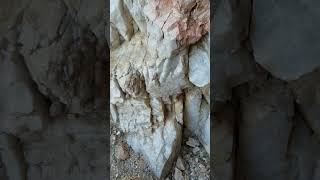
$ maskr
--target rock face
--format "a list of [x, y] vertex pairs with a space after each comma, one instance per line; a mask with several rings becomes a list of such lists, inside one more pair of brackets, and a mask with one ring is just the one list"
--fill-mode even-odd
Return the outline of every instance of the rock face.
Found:
[[106, 103], [104, 99], [106, 95], [106, 64], [108, 50], [105, 31], [106, 25], [106, 1], [100, 0], [89, 1], [55, 0], [35, 0], [11, 1], [5, 0], [0, 2], [0, 118], [0, 179], [7, 180], [14, 179], [18, 180], [63, 179], [106, 179], [105, 166], [108, 158], [107, 154], [108, 148], [104, 145], [107, 143], [105, 119]]
[[[230, 0], [228, 1], [217, 1], [213, 16], [213, 45], [210, 52], [213, 56], [212, 85], [213, 111], [212, 134], [214, 179], [233, 180], [273, 179], [278, 180], [288, 179], [297, 180], [308, 179], [312, 180], [319, 178], [319, 122], [319, 69], [320, 65], [317, 57], [318, 53], [317, 49], [319, 36], [316, 30], [319, 23], [315, 21], [320, 15], [316, 10], [319, 6], [319, 2], [311, 1], [301, 1], [294, 3], [287, 1], [278, 1], [246, 0], [242, 1]], [[201, 99], [199, 94], [197, 99]], [[197, 100], [198, 105], [201, 100]]]
[[[209, 38], [208, 34], [209, 28], [209, 1], [199, 1], [195, 0], [187, 1], [174, 0], [166, 1], [153, 0], [149, 1], [140, 0], [136, 1], [118, 0], [112, 5], [111, 18], [111, 29], [110, 34], [112, 47], [110, 72], [111, 90], [110, 89], [112, 118], [126, 137], [128, 145], [136, 152], [142, 154], [155, 175], [161, 179], [166, 177], [170, 171], [179, 154], [182, 141], [182, 130], [185, 125], [198, 137], [209, 153], [210, 149], [210, 131], [209, 127], [210, 123], [209, 92], [210, 83]], [[198, 93], [196, 97], [188, 91], [194, 91]], [[196, 115], [191, 114], [196, 111]]]

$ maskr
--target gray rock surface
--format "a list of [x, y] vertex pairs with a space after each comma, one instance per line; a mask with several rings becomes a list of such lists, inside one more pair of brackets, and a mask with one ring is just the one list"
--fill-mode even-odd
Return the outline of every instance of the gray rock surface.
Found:
[[251, 39], [255, 60], [276, 77], [286, 80], [293, 80], [297, 79], [302, 75], [311, 72], [320, 66], [320, 62], [316, 59], [319, 55], [318, 49], [320, 37], [316, 30], [320, 25], [316, 19], [320, 16], [320, 12], [317, 10], [320, 6], [319, 1], [304, 1], [295, 3], [291, 3], [288, 1], [271, 1], [255, 0], [253, 4], [252, 23], [251, 23], [253, 31], [251, 33]]
[[[269, 83], [267, 88], [251, 95], [243, 101], [241, 109], [242, 109], [242, 120], [239, 125], [239, 144], [238, 155], [241, 162], [245, 163], [245, 166], [239, 167], [240, 178], [250, 179], [254, 179], [259, 176], [262, 179], [288, 179], [288, 169], [289, 165], [286, 154], [287, 152], [287, 145], [289, 142], [289, 138], [292, 126], [292, 118], [294, 113], [293, 108], [293, 99], [288, 90], [283, 86]], [[270, 164], [274, 164], [271, 167]]]
[[5, 0], [0, 2], [0, 119], [0, 179], [11, 180], [74, 179], [106, 179], [106, 167], [108, 148], [106, 148], [107, 141], [105, 120], [106, 102], [101, 103], [106, 96], [106, 69], [105, 65], [107, 57], [106, 29], [106, 1], [101, 0], [87, 1], [59, 0], [40, 0], [9, 1]]
[[296, 180], [309, 179], [313, 180], [319, 178], [319, 116], [319, 61], [317, 61], [319, 36], [316, 29], [319, 24], [316, 20], [320, 14], [316, 11], [320, 2], [312, 1], [277, 1], [247, 0], [243, 1], [229, 0], [227, 1], [216, 1], [213, 17], [212, 47], [210, 52], [213, 56], [213, 69], [211, 69], [212, 91], [213, 121], [211, 125], [213, 126], [211, 143], [213, 147], [213, 169], [214, 179], [239, 180], [262, 179], [289, 179]]

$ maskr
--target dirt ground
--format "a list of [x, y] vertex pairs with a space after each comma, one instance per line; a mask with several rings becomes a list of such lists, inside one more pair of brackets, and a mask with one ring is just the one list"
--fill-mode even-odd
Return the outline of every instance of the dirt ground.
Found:
[[[142, 155], [136, 153], [126, 144], [123, 136], [119, 130], [117, 129], [115, 124], [111, 124], [111, 149], [110, 153], [111, 165], [111, 180], [157, 180], [158, 178], [153, 175], [148, 166]], [[188, 130], [184, 129], [183, 137], [183, 141], [180, 154], [178, 159], [182, 159], [178, 161], [180, 162], [175, 162], [172, 168], [171, 173], [167, 176], [165, 180], [210, 180], [210, 158], [208, 154], [200, 143], [198, 147], [193, 147], [189, 146], [186, 142], [191, 138], [197, 142], [197, 138], [192, 136]]]

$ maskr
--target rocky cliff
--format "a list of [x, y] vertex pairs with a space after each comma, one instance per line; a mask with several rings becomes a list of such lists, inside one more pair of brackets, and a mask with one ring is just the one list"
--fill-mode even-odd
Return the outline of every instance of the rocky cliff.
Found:
[[183, 136], [183, 130], [188, 129], [198, 138], [209, 154], [210, 150], [210, 69], [209, 48], [210, 4], [208, 0], [168, 0], [164, 1], [158, 0], [147, 1], [143, 0], [134, 1], [126, 0], [111, 0], [110, 5], [110, 42], [111, 46], [110, 69], [110, 95], [112, 120], [117, 128], [124, 134], [126, 143], [137, 153], [142, 154], [153, 173], [159, 178], [165, 178], [169, 173], [180, 152]]

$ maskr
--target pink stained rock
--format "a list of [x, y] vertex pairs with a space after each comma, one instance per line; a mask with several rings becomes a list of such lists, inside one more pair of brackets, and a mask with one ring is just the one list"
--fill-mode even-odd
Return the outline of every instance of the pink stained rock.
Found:
[[209, 31], [209, 25], [210, 15], [209, 10], [210, 4], [209, 0], [204, 0], [200, 1], [194, 0], [150, 0], [145, 7], [145, 13], [149, 20], [156, 24], [164, 32], [175, 38], [181, 45], [185, 45], [192, 44], [196, 42], [205, 34]]

